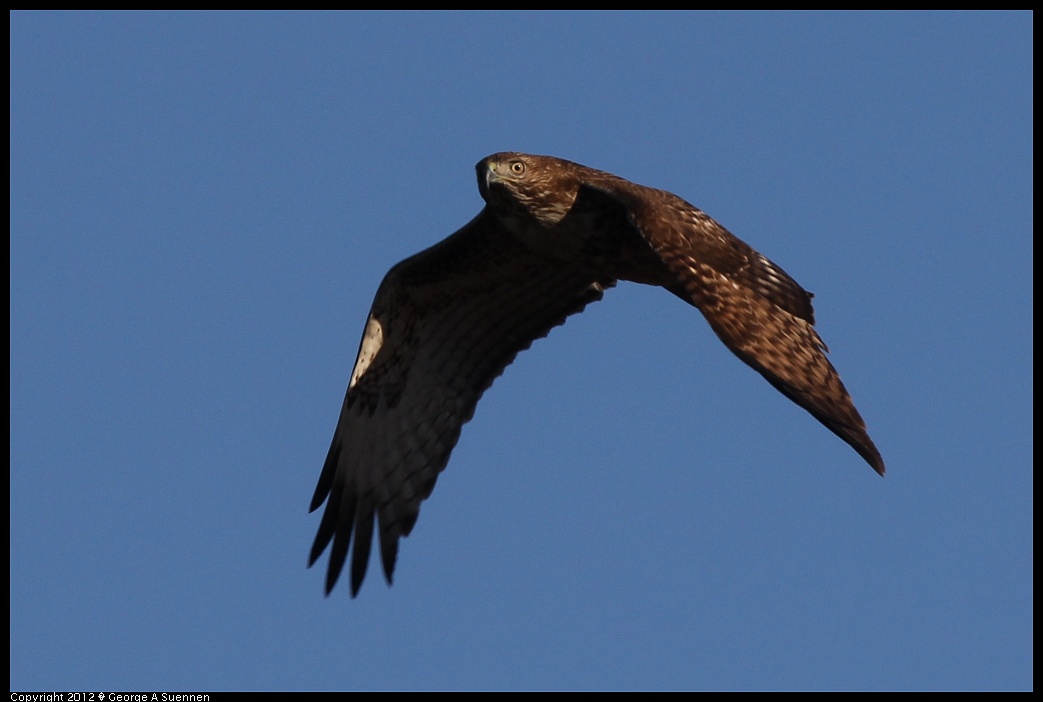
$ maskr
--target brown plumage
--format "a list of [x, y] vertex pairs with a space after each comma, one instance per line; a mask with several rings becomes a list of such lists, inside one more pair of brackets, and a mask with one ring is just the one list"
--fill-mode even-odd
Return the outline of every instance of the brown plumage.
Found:
[[325, 592], [332, 590], [345, 563], [352, 537], [351, 592], [356, 595], [366, 572], [375, 519], [385, 577], [391, 583], [400, 537], [407, 536], [482, 394], [519, 353], [622, 280], [661, 286], [699, 309], [728, 349], [856, 450], [882, 476], [885, 466], [813, 326], [812, 296], [781, 269], [682, 198], [559, 158], [500, 152], [477, 163], [479, 190], [487, 206], [469, 223], [442, 242], [395, 265], [377, 291], [331, 445], [310, 508], [327, 503], [308, 561], [311, 566], [332, 542]]

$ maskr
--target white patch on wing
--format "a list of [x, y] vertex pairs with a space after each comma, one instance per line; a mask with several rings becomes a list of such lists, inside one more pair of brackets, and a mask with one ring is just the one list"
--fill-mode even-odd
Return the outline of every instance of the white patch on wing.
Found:
[[349, 388], [354, 386], [368, 368], [382, 346], [384, 336], [382, 327], [375, 317], [370, 316], [367, 323], [361, 343], [357, 359], [349, 384]]

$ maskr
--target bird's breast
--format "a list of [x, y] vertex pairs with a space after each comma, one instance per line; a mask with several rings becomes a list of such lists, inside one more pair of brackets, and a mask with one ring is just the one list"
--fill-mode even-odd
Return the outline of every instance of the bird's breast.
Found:
[[508, 229], [526, 247], [543, 256], [563, 261], [591, 271], [599, 276], [653, 285], [669, 285], [677, 282], [661, 259], [647, 242], [629, 222], [615, 220], [607, 222], [594, 217], [574, 217], [570, 216], [549, 227], [537, 225], [520, 219], [512, 222]]

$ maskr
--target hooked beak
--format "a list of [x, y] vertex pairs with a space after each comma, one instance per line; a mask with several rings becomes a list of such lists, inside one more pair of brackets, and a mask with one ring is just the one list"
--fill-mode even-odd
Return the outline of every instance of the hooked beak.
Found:
[[478, 186], [481, 197], [488, 203], [489, 188], [491, 184], [499, 180], [495, 172], [496, 162], [488, 158], [479, 162], [476, 166]]

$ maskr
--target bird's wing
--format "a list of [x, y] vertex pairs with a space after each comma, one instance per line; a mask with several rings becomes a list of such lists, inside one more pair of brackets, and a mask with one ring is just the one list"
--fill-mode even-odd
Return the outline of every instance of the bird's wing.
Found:
[[812, 297], [781, 268], [736, 237], [704, 213], [671, 193], [635, 185], [614, 177], [601, 177], [582, 187], [613, 198], [625, 206], [629, 220], [675, 276], [677, 284], [669, 289], [700, 309], [719, 338], [739, 358], [851, 446], [882, 476], [886, 470], [881, 456], [868, 434], [866, 427], [840, 377], [826, 356], [828, 349], [815, 330]]
[[593, 301], [616, 282], [534, 254], [497, 227], [485, 210], [448, 239], [394, 266], [381, 283], [372, 307], [335, 433], [310, 507], [314, 511], [326, 500], [326, 507], [311, 551], [309, 565], [333, 542], [325, 586], [328, 595], [343, 568], [352, 538], [351, 590], [354, 597], [365, 575], [376, 517], [384, 573], [390, 584], [400, 537], [408, 535], [459, 437], [462, 425], [471, 419], [480, 396], [523, 349]]

